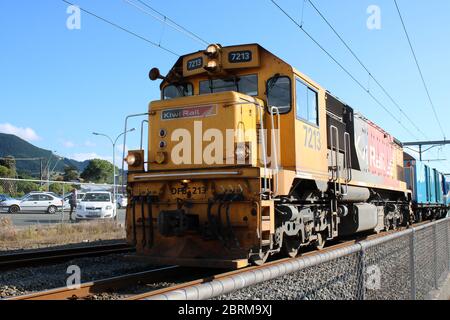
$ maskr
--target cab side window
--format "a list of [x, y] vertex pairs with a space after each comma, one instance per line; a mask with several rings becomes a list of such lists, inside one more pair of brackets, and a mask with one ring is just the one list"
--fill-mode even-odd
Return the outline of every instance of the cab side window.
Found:
[[298, 119], [308, 122], [315, 125], [319, 125], [318, 116], [318, 95], [316, 91], [309, 87], [304, 83], [298, 79], [296, 81], [296, 114]]
[[291, 108], [292, 93], [291, 90], [291, 81], [289, 77], [285, 77], [275, 76], [267, 81], [267, 96], [269, 107], [274, 106], [279, 108], [280, 114], [285, 114], [290, 112]]

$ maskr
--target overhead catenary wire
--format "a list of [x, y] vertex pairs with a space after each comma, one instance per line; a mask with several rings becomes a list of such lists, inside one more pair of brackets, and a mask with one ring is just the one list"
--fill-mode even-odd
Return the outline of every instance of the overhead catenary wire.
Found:
[[138, 5], [134, 2], [130, 0], [123, 0], [123, 1], [139, 10], [157, 20], [183, 34], [184, 34], [203, 45], [209, 45], [210, 43], [199, 36], [195, 33], [189, 30], [185, 27], [176, 22], [172, 19], [154, 8], [144, 1], [140, 0], [135, 0], [139, 3], [152, 11], [152, 13]]
[[425, 137], [427, 138], [427, 136], [420, 128], [408, 115], [395, 99], [392, 96], [387, 90], [373, 74], [369, 69], [362, 61], [355, 52], [350, 46], [337, 31], [336, 29], [329, 21], [325, 16], [313, 2], [312, 0], [306, 0], [329, 27], [356, 60], [367, 73], [369, 76], [369, 86], [370, 84], [370, 79], [372, 79], [389, 99], [397, 108], [404, 117], [410, 122], [413, 127]]
[[380, 100], [375, 97], [350, 71], [346, 68], [327, 50], [306, 30], [303, 25], [300, 24], [288, 13], [274, 0], [269, 0], [290, 20], [312, 41], [336, 64], [365, 92], [387, 113], [409, 134], [416, 139], [419, 139], [414, 133], [403, 124], [401, 120], [396, 117], [386, 106], [382, 104]]
[[72, 3], [66, 0], [60, 0], [65, 3], [73, 6], [77, 6], [80, 10], [81, 11], [98, 19], [110, 25], [127, 33], [148, 43], [152, 45], [176, 56], [179, 57], [180, 55], [164, 46], [153, 41], [123, 27], [94, 13], [90, 11]]
[[416, 54], [410, 37], [406, 27], [406, 25], [400, 10], [397, 0], [394, 0], [395, 5], [402, 25], [404, 31], [412, 54], [417, 68], [421, 78], [422, 83], [425, 89], [429, 102], [434, 114], [434, 116], [437, 122], [445, 141], [446, 135], [438, 115], [430, 93], [429, 88], [426, 82]]

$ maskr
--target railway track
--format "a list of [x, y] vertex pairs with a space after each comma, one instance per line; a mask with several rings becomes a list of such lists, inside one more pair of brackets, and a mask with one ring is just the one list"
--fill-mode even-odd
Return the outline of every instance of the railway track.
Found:
[[211, 269], [188, 268], [176, 266], [169, 266], [143, 272], [130, 274], [81, 284], [78, 288], [68, 288], [66, 287], [48, 290], [27, 295], [10, 298], [5, 300], [58, 300], [94, 300], [96, 295], [109, 294], [114, 294], [122, 296], [132, 296], [132, 294], [120, 293], [120, 290], [138, 286], [146, 287], [144, 286], [155, 283], [185, 281], [186, 277], [191, 277], [195, 278], [213, 272]]
[[[182, 289], [187, 289], [202, 284], [211, 282], [215, 280], [230, 278], [230, 277], [238, 275], [245, 272], [254, 271], [268, 268], [269, 267], [285, 263], [296, 258], [285, 258], [270, 262], [269, 262], [262, 266], [254, 266], [217, 275], [211, 277], [207, 277], [188, 282], [178, 285], [166, 288], [155, 290], [141, 294], [128, 297], [124, 300], [136, 301], [141, 300], [151, 300], [151, 299], [168, 293], [175, 292]], [[372, 240], [390, 235], [407, 229], [407, 227], [402, 227], [395, 230], [365, 236], [361, 236], [356, 239], [345, 241], [325, 248], [319, 251], [313, 251], [302, 254], [301, 257], [307, 257], [316, 255], [320, 253], [325, 253], [351, 246], [359, 242], [366, 240]], [[413, 225], [416, 227], [430, 222], [424, 222]]]
[[[72, 289], [66, 288], [59, 288], [35, 293], [28, 295], [11, 298], [7, 300], [91, 300], [93, 296], [107, 293], [116, 293], [124, 289], [136, 286], [140, 286], [145, 290], [146, 286], [150, 287], [152, 284], [163, 283], [175, 283], [179, 282], [179, 284], [171, 285], [158, 289], [149, 290], [140, 294], [124, 293], [120, 294], [122, 300], [127, 300], [131, 301], [152, 299], [157, 296], [168, 293], [221, 279], [225, 279], [239, 274], [245, 272], [258, 270], [286, 262], [292, 260], [292, 258], [285, 258], [266, 263], [264, 266], [255, 266], [233, 271], [221, 273], [217, 273], [217, 270], [174, 266], [164, 267], [144, 272], [126, 275], [82, 284], [79, 288]], [[373, 235], [361, 236], [359, 238], [334, 244], [320, 251], [315, 251], [304, 253], [301, 257], [307, 257], [340, 249], [351, 246], [363, 240], [372, 240], [386, 236], [407, 229], [401, 227], [400, 229]], [[414, 225], [418, 226], [425, 223]], [[189, 278], [194, 280], [185, 280]]]
[[125, 243], [118, 243], [116, 244], [101, 245], [61, 249], [50, 249], [30, 251], [12, 254], [0, 255], [0, 270], [8, 270], [20, 267], [31, 267], [52, 264], [66, 261], [77, 258], [81, 258], [97, 256], [103, 256], [111, 254], [132, 253], [135, 249]]

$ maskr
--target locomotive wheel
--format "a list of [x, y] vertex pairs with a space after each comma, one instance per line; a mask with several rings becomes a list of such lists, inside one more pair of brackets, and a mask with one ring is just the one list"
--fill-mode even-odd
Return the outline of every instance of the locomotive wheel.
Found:
[[317, 235], [317, 239], [315, 243], [314, 242], [314, 246], [318, 251], [323, 250], [326, 244], [326, 240], [323, 234], [322, 233], [318, 233]]
[[285, 237], [283, 243], [284, 250], [285, 252], [289, 257], [293, 258], [297, 257], [301, 246], [300, 240], [297, 239], [292, 237]]
[[264, 265], [266, 263], [270, 253], [269, 252], [265, 252], [267, 253], [261, 251], [259, 252], [261, 253], [252, 255], [249, 260], [253, 265], [260, 266]]

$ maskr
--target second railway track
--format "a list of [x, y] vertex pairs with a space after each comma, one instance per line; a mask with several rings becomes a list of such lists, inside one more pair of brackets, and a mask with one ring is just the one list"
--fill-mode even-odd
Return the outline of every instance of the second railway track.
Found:
[[59, 249], [32, 250], [19, 253], [0, 255], [0, 270], [7, 270], [24, 267], [33, 267], [43, 265], [54, 264], [78, 258], [82, 258], [100, 256], [115, 254], [131, 253], [135, 251], [135, 249], [125, 243], [115, 243], [117, 244], [100, 245], [80, 247]]

